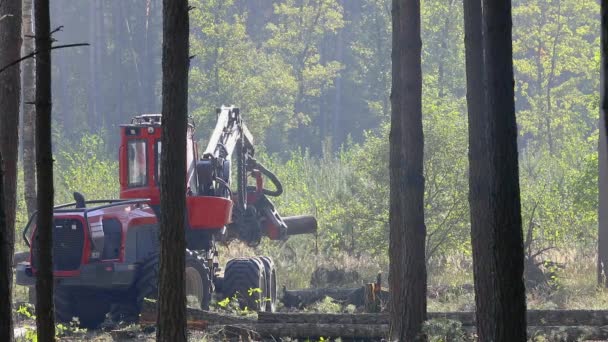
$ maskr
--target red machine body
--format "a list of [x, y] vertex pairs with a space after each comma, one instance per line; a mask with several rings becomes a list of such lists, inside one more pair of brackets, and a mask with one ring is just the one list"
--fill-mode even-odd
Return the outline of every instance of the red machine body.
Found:
[[[161, 151], [162, 117], [159, 113], [135, 116], [130, 123], [120, 127], [119, 167], [120, 199], [86, 201], [81, 194], [74, 192], [75, 203], [55, 206], [53, 222], [53, 268], [55, 280], [55, 312], [57, 322], [70, 322], [74, 316], [79, 317], [82, 326], [95, 327], [105, 320], [108, 313], [115, 320], [137, 320], [144, 298], [158, 295], [159, 234]], [[187, 171], [183, 178], [188, 188], [185, 194], [187, 211], [186, 240], [186, 294], [196, 297], [199, 308], [207, 309], [214, 290], [229, 298], [259, 287], [262, 292], [239, 299], [242, 305], [255, 310], [274, 310], [277, 299], [276, 269], [270, 257], [238, 258], [230, 260], [223, 270], [219, 265], [216, 241], [240, 240], [250, 245], [257, 245], [264, 235], [272, 239], [286, 239], [288, 235], [314, 233], [318, 222], [311, 216], [281, 217], [268, 197], [281, 195], [283, 188], [277, 177], [254, 159], [253, 139], [235, 107], [223, 107], [217, 110], [217, 123], [204, 152], [200, 155], [194, 136], [195, 126], [190, 122], [187, 129]], [[37, 231], [33, 214], [24, 230], [23, 237], [30, 250], [30, 261], [17, 265], [17, 284], [34, 287], [37, 270]], [[274, 190], [265, 189], [265, 180], [274, 185]], [[251, 178], [255, 181], [249, 186], [247, 181]]]

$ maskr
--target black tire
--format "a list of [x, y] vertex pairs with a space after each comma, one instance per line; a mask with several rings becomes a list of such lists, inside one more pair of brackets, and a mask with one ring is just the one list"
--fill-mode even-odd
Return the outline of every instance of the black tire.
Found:
[[[266, 292], [265, 277], [265, 268], [263, 262], [257, 258], [237, 258], [229, 261], [226, 266], [222, 288], [224, 297], [233, 298], [236, 294], [241, 310], [247, 308], [254, 311], [265, 311], [266, 307], [265, 300], [267, 296]], [[254, 289], [260, 289], [260, 291], [250, 291]]]
[[158, 299], [159, 262], [159, 258], [158, 254], [155, 254], [140, 264], [134, 286], [137, 312], [140, 312], [145, 298], [154, 299]]
[[267, 297], [266, 302], [266, 311], [271, 312], [275, 312], [277, 303], [277, 275], [275, 266], [273, 261], [270, 257], [262, 256], [258, 258], [263, 262], [265, 269], [265, 273], [266, 293]]
[[158, 299], [158, 281], [159, 263], [158, 254], [154, 254], [139, 263], [134, 284], [127, 292], [115, 299], [115, 303], [112, 305], [111, 312], [112, 321], [116, 323], [136, 323], [139, 319], [143, 304], [145, 298], [154, 299]]
[[198, 303], [196, 309], [208, 310], [211, 297], [211, 281], [209, 269], [206, 265], [204, 259], [196, 255], [195, 253], [189, 251], [186, 256], [185, 285], [186, 295], [188, 296], [195, 297]]
[[70, 324], [75, 316], [78, 318], [79, 326], [85, 328], [92, 329], [96, 328], [105, 321], [106, 315], [110, 310], [110, 303], [108, 299], [104, 294], [94, 290], [72, 288], [60, 286], [57, 286], [54, 291], [55, 321], [61, 323], [66, 324]]
[[[195, 296], [198, 303], [199, 309], [208, 310], [211, 298], [211, 286], [210, 273], [203, 260], [198, 257], [194, 252], [186, 251], [186, 294]], [[159, 260], [158, 255], [154, 255], [141, 264], [134, 287], [136, 312], [140, 313], [145, 298], [154, 299], [158, 299]]]

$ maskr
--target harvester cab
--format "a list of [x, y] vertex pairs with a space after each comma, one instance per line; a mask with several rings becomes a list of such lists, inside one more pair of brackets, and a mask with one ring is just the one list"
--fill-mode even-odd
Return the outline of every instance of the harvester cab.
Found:
[[[75, 202], [54, 207], [53, 248], [55, 287], [54, 301], [57, 322], [68, 322], [77, 316], [82, 326], [96, 327], [109, 315], [114, 320], [136, 321], [145, 297], [154, 298], [158, 295], [158, 239], [160, 203], [160, 168], [162, 145], [162, 117], [159, 113], [134, 116], [131, 122], [120, 127], [119, 167], [120, 199], [86, 201], [82, 195], [75, 193]], [[317, 222], [313, 216], [281, 217], [268, 197], [281, 195], [283, 188], [278, 178], [254, 158], [255, 152], [252, 136], [243, 121], [239, 109], [231, 106], [217, 109], [217, 122], [206, 148], [200, 156], [194, 137], [195, 125], [188, 122], [186, 144], [187, 160], [185, 180], [187, 185], [186, 204], [186, 292], [198, 308], [207, 309], [213, 292], [218, 292], [223, 297], [238, 297], [241, 305], [259, 311], [274, 310], [277, 299], [277, 279], [275, 265], [270, 257], [239, 258], [230, 260], [223, 269], [219, 265], [216, 241], [240, 240], [251, 246], [259, 244], [263, 235], [275, 240], [284, 240], [290, 235], [316, 232]], [[30, 248], [30, 262], [17, 265], [17, 284], [33, 286], [36, 273], [36, 230], [34, 213], [22, 235]], [[271, 190], [265, 187], [266, 180], [273, 185]]]

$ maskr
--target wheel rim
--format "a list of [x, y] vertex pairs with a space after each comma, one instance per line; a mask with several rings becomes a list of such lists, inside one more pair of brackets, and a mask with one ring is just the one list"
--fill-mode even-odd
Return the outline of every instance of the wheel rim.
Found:
[[203, 281], [199, 271], [192, 267], [186, 267], [186, 296], [192, 296], [196, 299], [197, 303], [196, 308], [202, 308], [203, 300]]
[[269, 290], [269, 296], [270, 300], [268, 308], [270, 312], [274, 312], [276, 308], [275, 305], [276, 305], [277, 291], [276, 285], [277, 281], [276, 276], [276, 271], [272, 270], [270, 279]]

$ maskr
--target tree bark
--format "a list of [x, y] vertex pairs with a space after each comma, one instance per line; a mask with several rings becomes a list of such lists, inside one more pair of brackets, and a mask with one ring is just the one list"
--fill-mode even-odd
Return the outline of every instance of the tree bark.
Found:
[[[12, 326], [12, 272], [11, 268], [14, 251], [14, 245], [16, 206], [17, 171], [20, 98], [20, 69], [17, 65], [0, 74], [0, 153], [4, 159], [0, 166], [3, 170], [1, 198], [3, 203], [2, 216], [0, 226], [0, 274], [3, 279], [0, 283], [0, 298], [4, 298], [0, 307], [0, 319], [4, 322], [0, 323], [0, 340], [12, 341], [13, 337]], [[0, 3], [0, 46], [0, 65], [4, 66], [20, 58], [22, 40], [21, 35], [22, 8], [20, 0], [6, 0]]]
[[185, 206], [186, 186], [184, 179], [186, 172], [186, 149], [189, 53], [189, 20], [187, 0], [163, 0], [163, 53], [162, 68], [163, 72], [162, 93], [162, 107], [163, 119], [162, 124], [161, 189], [159, 302], [157, 341], [186, 341], [186, 300], [184, 284], [185, 260]]
[[390, 235], [389, 255], [390, 261], [389, 273], [391, 328], [391, 340], [408, 341], [426, 340], [421, 329], [426, 318], [426, 297], [427, 280], [425, 258], [425, 248], [426, 230], [424, 219], [423, 137], [421, 100], [422, 86], [421, 63], [420, 12], [420, 0], [392, 0], [393, 36], [392, 67], [392, 89], [391, 93], [392, 107], [390, 142]]
[[35, 23], [36, 49], [40, 50], [36, 62], [36, 132], [37, 200], [38, 213], [36, 224], [37, 237], [34, 245], [38, 250], [38, 255], [36, 279], [36, 320], [38, 341], [45, 342], [55, 340], [54, 312], [53, 305], [52, 232], [54, 192], [53, 183], [53, 165], [51, 131], [51, 113], [52, 107], [51, 98], [51, 42], [49, 4], [49, 0], [35, 0]]
[[486, 144], [487, 152], [482, 150], [477, 161], [472, 151], [471, 172], [482, 176], [472, 180], [471, 190], [472, 239], [477, 317], [477, 330], [480, 341], [526, 341], [526, 299], [523, 279], [524, 257], [518, 170], [517, 131], [514, 104], [514, 78], [513, 74], [511, 0], [482, 0], [482, 38], [485, 64], [483, 69], [487, 88], [485, 106], [487, 114], [485, 127], [487, 133], [476, 135], [475, 131], [484, 127], [473, 127], [471, 144]]
[[[35, 161], [35, 108], [34, 104], [35, 100], [35, 58], [26, 59], [22, 64], [23, 70], [22, 80], [23, 96], [22, 153], [24, 184], [24, 194], [28, 215], [31, 216], [36, 209], [36, 174], [35, 170], [36, 166]], [[24, 38], [23, 45], [23, 55], [27, 55], [35, 50], [34, 45], [32, 21], [32, 0], [23, 0], [23, 14], [22, 33]]]
[[607, 137], [608, 129], [608, 89], [607, 85], [608, 77], [608, 3], [602, 0], [601, 5], [601, 62], [600, 93], [600, 122], [599, 129], [600, 133], [599, 144], [599, 182], [598, 229], [598, 252], [597, 271], [598, 283], [608, 287], [608, 180], [608, 141]]
[[[8, 253], [10, 242], [6, 241], [4, 232], [6, 232], [7, 228], [4, 201], [4, 196], [0, 196], [0, 272], [3, 276], [3, 278], [0, 282], [0, 295], [3, 298], [11, 298], [12, 277], [11, 260]], [[5, 300], [0, 303], [0, 340], [7, 341], [13, 341], [13, 336], [12, 305], [12, 300]], [[4, 177], [2, 153], [0, 151], [0, 195], [4, 189]]]

